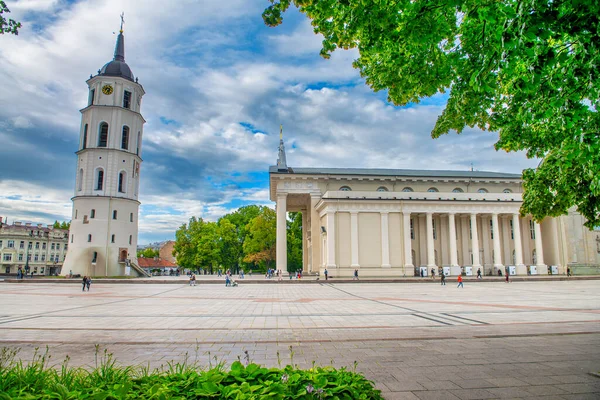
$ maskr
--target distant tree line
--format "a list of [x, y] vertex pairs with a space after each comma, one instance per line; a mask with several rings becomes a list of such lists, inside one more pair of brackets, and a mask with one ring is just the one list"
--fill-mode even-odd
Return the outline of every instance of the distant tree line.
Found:
[[60, 221], [55, 220], [53, 227], [55, 229], [61, 229], [68, 230], [70, 229], [71, 221], [67, 222], [67, 221], [58, 222]]
[[[205, 221], [201, 218], [192, 217], [187, 224], [183, 224], [177, 231], [173, 254], [177, 259], [178, 266], [192, 270], [204, 270], [213, 273], [220, 269], [236, 272], [240, 270], [248, 271], [263, 272], [270, 268], [275, 268], [276, 246], [276, 213], [267, 206], [249, 205], [240, 208], [234, 212], [221, 217], [218, 221], [214, 222]], [[287, 230], [288, 256], [288, 271], [302, 270], [302, 213], [288, 213]]]
[[149, 247], [148, 248], [137, 250], [137, 257], [150, 258], [159, 257], [159, 251], [160, 250]]

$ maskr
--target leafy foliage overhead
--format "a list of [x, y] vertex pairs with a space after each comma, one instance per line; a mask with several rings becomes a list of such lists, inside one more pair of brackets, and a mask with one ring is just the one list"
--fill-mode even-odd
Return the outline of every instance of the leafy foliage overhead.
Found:
[[[596, 0], [500, 0], [483, 2], [479, 0], [390, 0], [374, 1], [352, 0], [293, 0], [293, 4], [312, 20], [314, 31], [324, 36], [321, 56], [328, 58], [335, 49], [357, 48], [360, 55], [353, 63], [374, 91], [387, 90], [389, 101], [397, 105], [404, 105], [440, 93], [449, 93], [449, 99], [432, 132], [434, 139], [451, 131], [462, 132], [467, 126], [498, 132], [497, 150], [514, 151], [525, 150], [528, 157], [543, 159], [537, 169], [526, 169], [523, 174], [525, 192], [521, 214], [531, 214], [538, 222], [546, 216], [559, 216], [574, 206], [588, 219], [586, 224], [589, 228], [600, 223], [600, 72], [600, 2]], [[270, 0], [272, 4], [263, 13], [265, 24], [272, 26], [279, 25], [292, 0]]]
[[18, 35], [18, 29], [21, 28], [21, 23], [16, 21], [13, 19], [9, 19], [5, 18], [2, 14], [10, 12], [4, 1], [0, 1], [0, 35], [7, 33], [10, 34]]

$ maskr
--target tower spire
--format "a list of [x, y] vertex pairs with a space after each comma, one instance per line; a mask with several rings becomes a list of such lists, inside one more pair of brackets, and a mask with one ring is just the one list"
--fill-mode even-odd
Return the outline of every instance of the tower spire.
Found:
[[124, 54], [125, 53], [124, 48], [123, 23], [124, 25], [124, 13], [122, 13], [120, 17], [121, 17], [121, 24], [120, 29], [115, 48], [114, 57], [113, 61], [119, 61], [123, 62], [125, 61]]
[[288, 166], [287, 168], [285, 149], [283, 139], [283, 129], [281, 124], [280, 127], [280, 139], [278, 156], [277, 163], [277, 167], [278, 171], [288, 171]]

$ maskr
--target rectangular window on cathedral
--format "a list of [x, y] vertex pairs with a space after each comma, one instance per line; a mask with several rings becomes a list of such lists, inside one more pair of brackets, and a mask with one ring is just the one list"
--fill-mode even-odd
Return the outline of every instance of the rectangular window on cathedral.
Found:
[[95, 90], [96, 89], [91, 89], [89, 94], [88, 105], [92, 105], [94, 104]]
[[131, 104], [131, 92], [129, 91], [124, 91], [123, 103], [123, 107], [129, 109]]

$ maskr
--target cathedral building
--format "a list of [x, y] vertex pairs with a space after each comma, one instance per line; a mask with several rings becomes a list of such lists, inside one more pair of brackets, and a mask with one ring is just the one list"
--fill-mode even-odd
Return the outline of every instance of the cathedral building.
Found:
[[147, 275], [136, 263], [136, 255], [138, 232], [139, 189], [143, 128], [145, 121], [141, 113], [141, 101], [145, 91], [125, 61], [125, 47], [122, 26], [117, 39], [113, 59], [87, 80], [88, 90], [88, 105], [81, 110], [82, 115], [76, 174], [75, 193], [73, 199], [72, 221], [68, 241], [69, 249], [62, 270], [62, 275], [76, 274], [96, 276]]
[[520, 216], [523, 188], [521, 175], [501, 172], [429, 170], [335, 168], [299, 168], [287, 166], [284, 144], [281, 137], [277, 165], [270, 167], [270, 199], [276, 203], [277, 220], [276, 269], [287, 270], [286, 211], [301, 211], [303, 231], [303, 269], [305, 273], [323, 273], [326, 268], [330, 277], [351, 277], [356, 269], [361, 277], [397, 277], [430, 275], [432, 270], [438, 275], [442, 271], [447, 275], [476, 275], [478, 269], [485, 276], [509, 273], [513, 275], [565, 274], [568, 267], [581, 273], [597, 273], [600, 265], [600, 227], [592, 231], [583, 226], [583, 217], [572, 210], [566, 217], [546, 218], [539, 224], [529, 216]]

